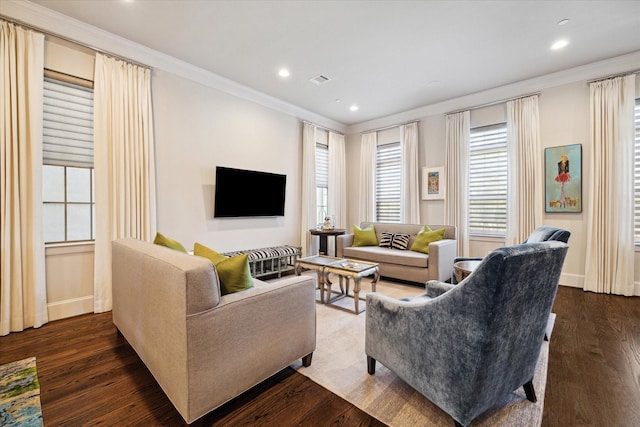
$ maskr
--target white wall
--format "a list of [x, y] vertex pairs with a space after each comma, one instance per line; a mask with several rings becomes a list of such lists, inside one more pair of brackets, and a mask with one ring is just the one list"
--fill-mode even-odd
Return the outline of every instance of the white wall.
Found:
[[[178, 240], [189, 250], [196, 241], [220, 251], [255, 248], [283, 244], [299, 245], [301, 161], [301, 123], [296, 118], [162, 71], [155, 71], [152, 78], [156, 154], [158, 231]], [[213, 219], [216, 165], [283, 174], [287, 175], [285, 217], [262, 218]], [[251, 194], [238, 194], [238, 198], [252, 198]], [[256, 191], [270, 191], [263, 188], [256, 188]]]
[[[586, 210], [589, 198], [587, 184], [590, 178], [589, 164], [591, 157], [589, 126], [589, 90], [587, 81], [583, 80], [541, 90], [539, 101], [541, 142], [542, 157], [545, 148], [573, 144], [582, 144], [583, 154], [583, 213], [543, 213], [543, 223], [564, 228], [571, 232], [570, 245], [560, 284], [582, 288], [584, 278], [586, 249], [587, 215]], [[444, 165], [445, 153], [445, 114], [435, 114], [420, 118], [419, 135], [419, 145], [420, 167]], [[357, 216], [357, 204], [352, 201], [358, 189], [360, 128], [357, 133], [350, 132], [347, 136], [347, 162], [351, 169], [348, 175], [348, 196], [350, 200], [348, 216], [351, 224], [360, 222]], [[502, 103], [488, 107], [471, 110], [471, 123], [472, 127], [504, 122], [506, 118], [506, 105]], [[423, 223], [439, 224], [444, 221], [444, 201], [421, 201], [421, 219]], [[470, 243], [471, 256], [483, 256], [497, 247], [504, 245], [504, 239], [486, 238], [474, 238]], [[640, 296], [640, 253], [636, 251], [636, 294]], [[640, 76], [636, 83], [637, 96], [640, 97]]]

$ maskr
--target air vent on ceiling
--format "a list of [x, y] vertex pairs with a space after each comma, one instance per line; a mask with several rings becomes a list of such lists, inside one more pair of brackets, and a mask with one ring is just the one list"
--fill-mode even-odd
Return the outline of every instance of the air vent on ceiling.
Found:
[[327, 77], [321, 74], [310, 79], [311, 82], [317, 85], [321, 85], [329, 81], [330, 79]]

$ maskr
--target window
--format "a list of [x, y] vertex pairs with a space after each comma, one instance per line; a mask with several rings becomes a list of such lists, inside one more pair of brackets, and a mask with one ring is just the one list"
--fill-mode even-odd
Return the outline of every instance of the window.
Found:
[[505, 236], [506, 232], [507, 206], [507, 184], [508, 172], [506, 123], [471, 129], [469, 155], [469, 234]]
[[83, 241], [94, 240], [95, 210], [93, 159], [93, 90], [82, 86], [45, 77], [44, 86], [43, 139], [43, 203], [44, 233], [45, 243]]
[[317, 142], [315, 156], [316, 163], [316, 193], [317, 215], [317, 224], [322, 224], [326, 215], [328, 214], [328, 178], [329, 174], [328, 167], [328, 146]]
[[635, 153], [634, 162], [635, 166], [634, 177], [634, 239], [636, 244], [640, 244], [640, 99], [636, 100], [634, 116], [635, 118]]
[[387, 144], [378, 145], [376, 156], [376, 187], [375, 191], [376, 199], [376, 217], [378, 222], [400, 222], [401, 218], [401, 184], [402, 174], [401, 147], [399, 142]]

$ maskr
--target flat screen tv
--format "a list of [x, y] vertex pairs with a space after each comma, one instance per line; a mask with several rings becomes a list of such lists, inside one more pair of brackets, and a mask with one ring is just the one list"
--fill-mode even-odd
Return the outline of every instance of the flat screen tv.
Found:
[[247, 217], [261, 217], [284, 216], [286, 183], [286, 175], [256, 171], [216, 166], [216, 176], [214, 210], [214, 218]]

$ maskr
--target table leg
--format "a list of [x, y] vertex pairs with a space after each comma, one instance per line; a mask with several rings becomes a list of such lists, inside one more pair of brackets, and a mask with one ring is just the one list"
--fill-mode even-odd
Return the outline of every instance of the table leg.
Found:
[[319, 235], [319, 251], [320, 255], [327, 255], [327, 235]]
[[[318, 285], [318, 286], [320, 290], [320, 301], [323, 305], [325, 302], [324, 298], [325, 286], [325, 274], [324, 269], [322, 269], [317, 271]], [[330, 297], [330, 293], [329, 291], [329, 295]]]
[[361, 280], [361, 277], [355, 277], [353, 278], [354, 282], [354, 291], [353, 289], [354, 295], [354, 303], [355, 313], [358, 314], [360, 313], [359, 308], [359, 296]]

